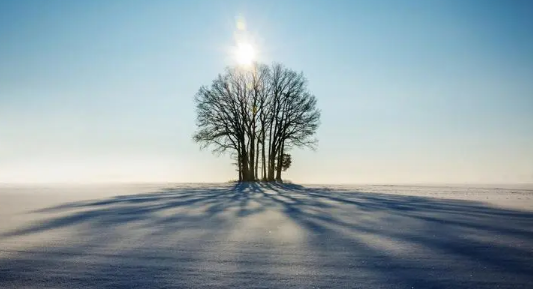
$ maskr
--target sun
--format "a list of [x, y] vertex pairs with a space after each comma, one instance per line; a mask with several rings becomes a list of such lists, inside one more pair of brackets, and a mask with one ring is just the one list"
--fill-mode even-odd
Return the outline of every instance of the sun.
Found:
[[256, 56], [256, 52], [252, 45], [248, 43], [239, 43], [237, 47], [236, 48], [235, 55], [237, 62], [241, 65], [247, 66], [251, 65], [254, 61]]

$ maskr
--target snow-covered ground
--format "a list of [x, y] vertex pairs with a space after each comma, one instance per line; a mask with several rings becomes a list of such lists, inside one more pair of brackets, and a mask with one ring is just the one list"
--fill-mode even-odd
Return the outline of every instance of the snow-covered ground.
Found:
[[331, 186], [200, 184], [161, 185], [15, 186], [0, 186], [0, 288], [206, 288], [473, 288], [533, 288], [533, 187], [442, 186]]

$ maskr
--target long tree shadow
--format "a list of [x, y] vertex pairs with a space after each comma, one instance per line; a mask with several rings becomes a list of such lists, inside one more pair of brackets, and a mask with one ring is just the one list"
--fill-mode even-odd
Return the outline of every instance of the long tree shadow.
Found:
[[[391, 268], [405, 268], [405, 254], [399, 254], [400, 258], [396, 256], [386, 256], [379, 261], [386, 263], [389, 268], [379, 271], [407, 287], [411, 286], [453, 288], [463, 287], [471, 288], [480, 286], [480, 279], [488, 286], [500, 285], [496, 280], [506, 280], [506, 286], [513, 288], [530, 286], [533, 281], [533, 267], [530, 262], [533, 258], [533, 222], [531, 213], [492, 208], [482, 203], [380, 194], [371, 194], [354, 192], [336, 193], [325, 190], [310, 189], [294, 185], [267, 186], [277, 191], [279, 195], [287, 198], [296, 192], [309, 198], [304, 201], [292, 199], [291, 203], [277, 197], [271, 198], [284, 207], [287, 215], [309, 230], [328, 236], [327, 238], [315, 237], [315, 246], [318, 250], [324, 246], [324, 242], [336, 245], [354, 252], [370, 250], [381, 247], [383, 251], [374, 251], [371, 255], [381, 255], [389, 251], [390, 247], [407, 245], [415, 247], [411, 253], [417, 255], [416, 250], [425, 250], [445, 262], [431, 264], [431, 268], [438, 272], [432, 275], [422, 274], [429, 268], [427, 263], [418, 269], [396, 275]], [[346, 212], [353, 212], [353, 217], [336, 216], [334, 210], [313, 212], [320, 207], [315, 204], [325, 202], [336, 208], [344, 206]], [[360, 235], [371, 235], [370, 241], [361, 241]], [[370, 222], [361, 222], [357, 219], [371, 216]], [[371, 242], [381, 243], [383, 239], [390, 244], [375, 245]], [[474, 271], [478, 274], [477, 278], [471, 278]], [[450, 270], [456, 272], [450, 276]]]
[[[4, 249], [5, 255], [0, 255], [0, 287], [38, 286], [42, 284], [58, 287], [111, 287], [116, 288], [179, 287], [306, 287], [455, 288], [528, 288], [533, 282], [533, 213], [491, 207], [477, 202], [336, 190], [325, 188], [308, 188], [296, 185], [243, 183], [234, 185], [210, 186], [182, 186], [153, 192], [89, 201], [74, 202], [28, 212], [41, 220], [15, 230], [0, 233], [0, 244], [23, 243], [25, 239], [46, 238], [58, 233], [67, 235], [62, 241], [15, 249]], [[289, 238], [279, 229], [289, 225], [298, 233], [299, 238]]]

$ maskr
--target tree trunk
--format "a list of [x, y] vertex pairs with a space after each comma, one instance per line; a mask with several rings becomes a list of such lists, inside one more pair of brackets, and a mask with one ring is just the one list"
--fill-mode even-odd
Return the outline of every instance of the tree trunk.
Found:
[[242, 182], [243, 178], [242, 163], [241, 149], [240, 142], [238, 142], [237, 145], [237, 157], [238, 175], [238, 181], [241, 182]]
[[275, 165], [276, 155], [277, 155], [274, 149], [272, 149], [270, 154], [269, 157], [269, 166], [268, 177], [268, 181], [274, 181], [275, 169]]
[[259, 139], [256, 143], [256, 148], [255, 155], [256, 153], [255, 166], [255, 180], [259, 180], [258, 168], [259, 160]]
[[273, 121], [271, 121], [269, 131], [269, 138], [268, 157], [268, 172], [267, 181], [273, 181], [274, 175], [273, 166], [274, 168], [273, 153], [274, 155], [273, 146], [273, 136], [272, 131]]
[[266, 164], [265, 147], [265, 133], [263, 128], [262, 146], [262, 170], [263, 172], [262, 177], [263, 181], [266, 181]]
[[238, 152], [238, 170], [239, 178], [239, 182], [242, 182], [243, 181], [243, 177], [242, 162], [241, 154], [242, 153]]
[[250, 176], [248, 158], [246, 147], [244, 139], [243, 139], [241, 144], [242, 148], [241, 151], [241, 155], [242, 171], [243, 177], [242, 181], [246, 181], [244, 182], [250, 181]]
[[250, 164], [249, 168], [250, 176], [249, 181], [254, 181], [255, 179], [254, 173], [255, 171], [255, 140], [253, 134], [250, 140], [250, 159], [249, 157]]
[[279, 151], [278, 157], [276, 177], [276, 181], [282, 181], [281, 176], [282, 169], [283, 163], [284, 145], [284, 140], [281, 145], [281, 147]]

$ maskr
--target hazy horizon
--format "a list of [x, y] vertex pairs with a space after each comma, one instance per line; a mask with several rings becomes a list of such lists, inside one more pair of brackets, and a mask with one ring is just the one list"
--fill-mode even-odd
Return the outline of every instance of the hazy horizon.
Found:
[[104, 1], [80, 2], [53, 0], [49, 1], [0, 1], [0, 183], [90, 183], [94, 182], [161, 183], [224, 182], [238, 178], [228, 156], [215, 156], [208, 150], [201, 150], [191, 139], [196, 128], [193, 98], [200, 86], [207, 85], [229, 65], [237, 65], [232, 53], [238, 25], [245, 25], [246, 34], [257, 50], [256, 60], [265, 63], [280, 62], [308, 77], [310, 91], [316, 95], [322, 114], [318, 150], [293, 150], [293, 164], [283, 178], [296, 183], [319, 184], [533, 184], [533, 2], [528, 1], [378, 1], [188, 1]]

